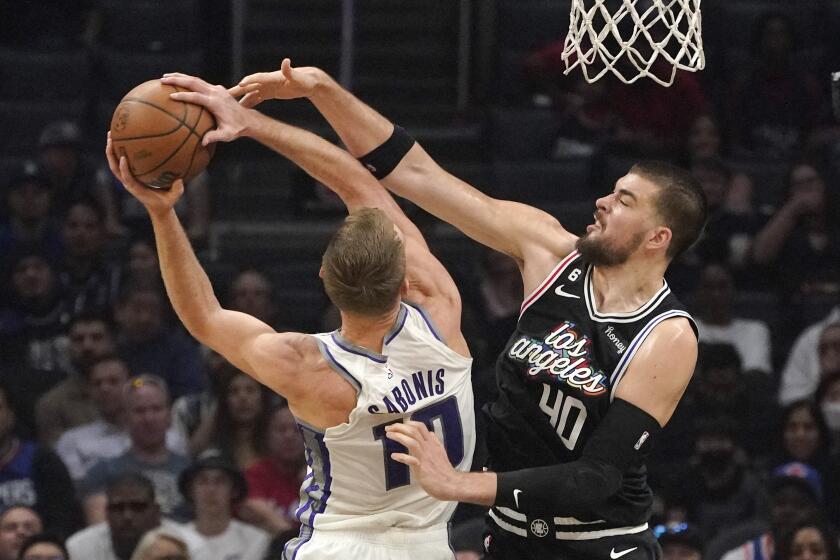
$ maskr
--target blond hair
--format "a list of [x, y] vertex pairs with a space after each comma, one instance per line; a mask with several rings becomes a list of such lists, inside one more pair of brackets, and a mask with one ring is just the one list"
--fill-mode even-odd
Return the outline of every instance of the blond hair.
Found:
[[173, 530], [165, 527], [159, 527], [149, 531], [142, 537], [129, 560], [146, 560], [146, 555], [159, 540], [165, 540], [175, 544], [186, 557], [190, 557], [188, 546], [186, 542], [182, 536]]
[[332, 237], [322, 258], [323, 280], [326, 292], [331, 301], [341, 310], [367, 316], [379, 315], [391, 309], [399, 299], [400, 288], [405, 278], [405, 253], [403, 243], [395, 231], [393, 223], [382, 210], [374, 208], [364, 208], [350, 215]]

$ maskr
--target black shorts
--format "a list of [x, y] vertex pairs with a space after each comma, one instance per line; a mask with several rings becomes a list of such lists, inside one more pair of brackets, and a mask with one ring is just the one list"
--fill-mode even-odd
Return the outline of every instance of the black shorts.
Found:
[[526, 538], [512, 534], [499, 528], [491, 521], [486, 532], [484, 541], [486, 553], [485, 560], [642, 560], [661, 560], [662, 552], [657, 540], [650, 528], [640, 533], [619, 535], [586, 540], [567, 540], [549, 539], [548, 535], [544, 539]]

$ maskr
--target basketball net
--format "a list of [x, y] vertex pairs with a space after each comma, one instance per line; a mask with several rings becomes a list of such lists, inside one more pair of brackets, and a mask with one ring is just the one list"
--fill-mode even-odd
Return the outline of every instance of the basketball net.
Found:
[[[702, 44], [700, 0], [572, 0], [569, 29], [565, 42], [562, 58], [566, 64], [565, 75], [579, 65], [587, 81], [592, 83], [610, 71], [625, 83], [632, 83], [643, 77], [647, 77], [666, 87], [673, 83], [677, 69], [696, 71], [704, 68], [705, 62]], [[664, 61], [670, 64], [669, 76], [661, 76], [662, 64], [656, 61]], [[655, 74], [654, 69], [660, 70], [660, 75]]]

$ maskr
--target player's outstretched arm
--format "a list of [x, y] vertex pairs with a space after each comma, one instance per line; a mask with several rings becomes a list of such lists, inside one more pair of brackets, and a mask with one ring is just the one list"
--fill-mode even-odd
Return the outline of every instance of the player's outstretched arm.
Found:
[[174, 181], [171, 189], [166, 191], [149, 189], [137, 181], [131, 174], [125, 157], [117, 159], [109, 134], [106, 146], [106, 154], [111, 170], [131, 194], [135, 196], [148, 210], [154, 230], [161, 271], [168, 296], [181, 322], [197, 340], [221, 354], [238, 368], [274, 390], [293, 400], [300, 390], [301, 381], [295, 373], [301, 362], [300, 348], [305, 342], [304, 335], [293, 333], [277, 333], [269, 326], [252, 316], [221, 308], [207, 276], [197, 259], [184, 230], [174, 210], [174, 205], [183, 193], [183, 181]]
[[[561, 257], [572, 251], [576, 237], [568, 232], [550, 215], [530, 206], [491, 198], [445, 171], [418, 145], [414, 145], [382, 182], [391, 191], [410, 200], [439, 218], [450, 223], [477, 241], [513, 257], [520, 263], [527, 291], [538, 284]], [[366, 156], [389, 139], [394, 131], [393, 124], [340, 86], [324, 72], [313, 67], [293, 68], [287, 58], [279, 71], [255, 74], [247, 77], [229, 91], [234, 95], [243, 95], [242, 104], [251, 106], [264, 100], [308, 97], [336, 131], [353, 157]]]
[[[458, 352], [468, 356], [467, 346], [460, 332], [461, 299], [454, 282], [446, 270], [430, 251], [421, 233], [405, 215], [390, 195], [374, 177], [350, 154], [315, 134], [273, 119], [237, 103], [231, 95], [222, 88], [210, 85], [198, 78], [179, 74], [170, 74], [162, 82], [193, 90], [172, 94], [173, 99], [200, 104], [215, 115], [219, 131], [231, 131], [218, 137], [222, 141], [245, 136], [250, 137], [295, 163], [311, 176], [338, 194], [351, 213], [363, 207], [374, 207], [382, 209], [404, 234], [406, 253], [406, 274], [409, 281], [409, 298], [416, 303], [423, 305], [432, 316], [449, 345]], [[211, 142], [217, 137], [208, 135]]]
[[554, 513], [566, 511], [584, 511], [599, 504], [620, 490], [624, 470], [644, 462], [652, 442], [673, 413], [692, 375], [697, 356], [697, 340], [686, 318], [666, 320], [656, 327], [642, 346], [615, 390], [613, 402], [607, 414], [589, 438], [578, 461], [503, 473], [465, 473], [457, 471], [450, 465], [444, 448], [424, 424], [417, 422], [395, 423], [386, 427], [387, 436], [407, 447], [409, 454], [395, 453], [392, 458], [410, 466], [416, 478], [430, 495], [439, 499], [513, 508], [524, 513]]

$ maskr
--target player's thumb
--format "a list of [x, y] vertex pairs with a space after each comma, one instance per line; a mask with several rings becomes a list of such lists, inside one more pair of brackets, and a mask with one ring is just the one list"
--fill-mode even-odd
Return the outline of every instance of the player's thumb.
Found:
[[212, 143], [220, 141], [225, 141], [225, 133], [220, 129], [215, 129], [209, 131], [205, 133], [202, 139], [202, 145], [207, 146]]
[[287, 79], [292, 80], [292, 74], [293, 70], [291, 66], [291, 62], [289, 58], [284, 58], [281, 64], [281, 70], [283, 74]]

